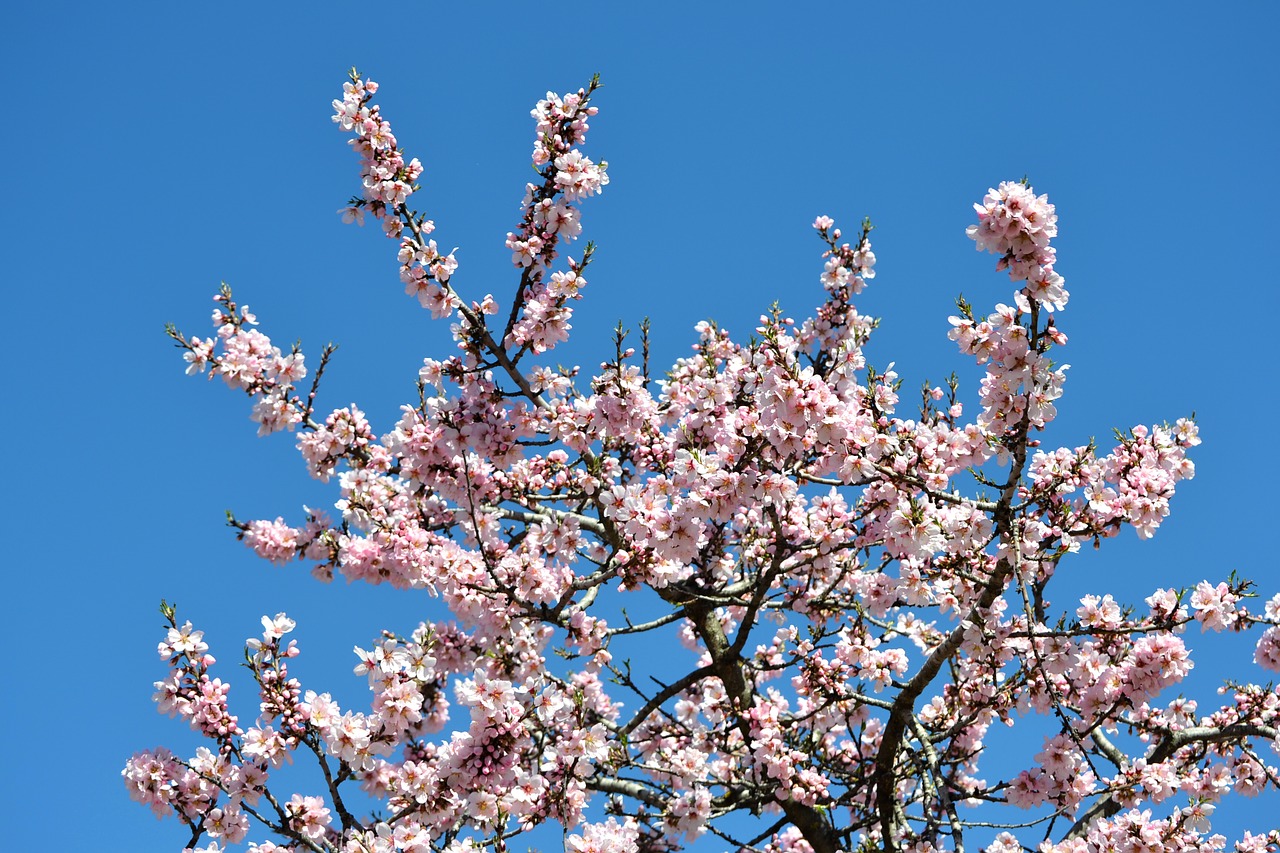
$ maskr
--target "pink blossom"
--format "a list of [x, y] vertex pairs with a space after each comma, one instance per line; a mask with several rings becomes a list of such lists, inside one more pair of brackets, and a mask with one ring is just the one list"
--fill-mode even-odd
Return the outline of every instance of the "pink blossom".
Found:
[[[207, 744], [185, 761], [160, 748], [130, 758], [121, 776], [131, 797], [222, 846], [261, 830], [291, 844], [254, 843], [255, 850], [327, 849], [349, 853], [449, 853], [518, 847], [525, 831], [558, 826], [566, 851], [620, 853], [740, 835], [747, 812], [769, 830], [748, 846], [773, 853], [872, 848], [904, 853], [941, 853], [975, 827], [987, 853], [1227, 850], [1211, 825], [1219, 799], [1271, 790], [1280, 690], [1235, 679], [1212, 704], [1176, 695], [1196, 664], [1186, 626], [1259, 633], [1254, 663], [1280, 671], [1280, 595], [1251, 611], [1248, 581], [1165, 578], [1138, 608], [1101, 588], [1060, 596], [1076, 552], [1130, 529], [1144, 540], [1165, 524], [1200, 439], [1194, 420], [1134, 426], [1106, 445], [1048, 443], [1066, 391], [1065, 281], [1057, 270], [1057, 209], [1025, 183], [1003, 182], [984, 197], [969, 235], [1016, 284], [1012, 297], [958, 303], [947, 333], [981, 376], [906, 389], [897, 369], [863, 352], [877, 325], [854, 304], [877, 273], [869, 220], [846, 238], [831, 217], [817, 216], [816, 310], [797, 320], [776, 307], [740, 335], [702, 321], [685, 356], [655, 368], [648, 330], [616, 330], [595, 371], [548, 357], [584, 324], [580, 305], [601, 286], [591, 246], [567, 253], [583, 231], [582, 205], [609, 185], [607, 164], [585, 148], [598, 84], [541, 99], [534, 108], [533, 173], [502, 249], [513, 261], [508, 286], [475, 288], [418, 205], [422, 164], [409, 157], [374, 97], [379, 88], [353, 71], [332, 113], [358, 159], [359, 185], [343, 219], [373, 218], [392, 240], [404, 292], [451, 327], [452, 351], [420, 361], [405, 404], [385, 426], [354, 403], [322, 413], [300, 345], [283, 352], [225, 286], [215, 296], [214, 335], [206, 341], [170, 330], [190, 374], [206, 373], [245, 393], [260, 434], [291, 429], [308, 472], [331, 489], [336, 514], [306, 508], [302, 521], [230, 521], [247, 545], [270, 562], [307, 561], [317, 579], [384, 584], [433, 599], [420, 623], [390, 627], [355, 649], [354, 687], [304, 685], [295, 621], [279, 612], [245, 643], [244, 664], [257, 690], [242, 728], [203, 634], [162, 604], [164, 677], [155, 682], [156, 707], [187, 722]], [[1041, 727], [1040, 748], [1002, 775], [998, 729]], [[1243, 852], [1280, 846], [1275, 833], [1237, 841]]]
[[290, 827], [308, 839], [315, 840], [322, 838], [330, 823], [330, 810], [325, 806], [322, 798], [295, 794], [285, 806], [290, 819]]

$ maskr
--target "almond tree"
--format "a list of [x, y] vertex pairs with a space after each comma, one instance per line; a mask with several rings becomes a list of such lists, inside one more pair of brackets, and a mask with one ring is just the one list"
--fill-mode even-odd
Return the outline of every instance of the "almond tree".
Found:
[[[1137, 607], [1090, 594], [1062, 612], [1045, 595], [1064, 558], [1130, 528], [1146, 539], [1163, 523], [1177, 482], [1195, 473], [1186, 451], [1199, 443], [1195, 422], [1131, 427], [1110, 447], [1041, 447], [1066, 378], [1051, 356], [1068, 341], [1057, 322], [1070, 297], [1056, 268], [1054, 206], [1024, 182], [1003, 183], [984, 198], [968, 234], [1014, 282], [1013, 298], [984, 315], [960, 299], [949, 336], [986, 371], [968, 417], [957, 380], [924, 390], [918, 415], [901, 415], [898, 376], [868, 366], [862, 351], [876, 324], [851, 302], [875, 274], [867, 221], [848, 240], [829, 217], [818, 217], [824, 302], [801, 324], [773, 311], [745, 343], [704, 322], [692, 353], [655, 380], [643, 328], [639, 356], [617, 329], [613, 356], [587, 382], [541, 358], [567, 338], [594, 248], [565, 254], [581, 232], [579, 205], [608, 185], [606, 166], [582, 154], [597, 84], [537, 103], [533, 167], [520, 221], [506, 241], [518, 279], [506, 302], [461, 283], [457, 259], [436, 245], [433, 221], [410, 205], [423, 166], [406, 156], [373, 99], [378, 87], [353, 71], [333, 116], [360, 158], [363, 187], [343, 215], [376, 221], [397, 244], [401, 282], [433, 317], [451, 319], [456, 354], [425, 361], [401, 420], [379, 435], [355, 405], [322, 415], [314, 408], [329, 349], [311, 374], [301, 351], [277, 349], [225, 285], [216, 297], [214, 337], [189, 337], [170, 329], [193, 374], [208, 371], [249, 395], [260, 434], [293, 429], [310, 474], [340, 488], [334, 517], [310, 510], [303, 522], [231, 520], [242, 540], [270, 562], [309, 561], [320, 580], [344, 577], [440, 597], [448, 617], [388, 630], [357, 658], [373, 694], [369, 707], [347, 708], [291, 677], [293, 620], [278, 613], [244, 651], [261, 699], [254, 718], [234, 716], [202, 635], [165, 603], [167, 679], [157, 682], [159, 709], [185, 719], [211, 742], [188, 759], [161, 749], [135, 754], [122, 773], [132, 797], [186, 824], [190, 847], [210, 851], [254, 837], [253, 851], [508, 851], [515, 836], [547, 823], [563, 825], [569, 851], [674, 851], [694, 842], [747, 851], [963, 851], [979, 831], [989, 853], [1280, 849], [1280, 832], [1230, 842], [1209, 830], [1216, 801], [1275, 786], [1276, 689], [1231, 682], [1218, 708], [1169, 695], [1192, 666], [1183, 629], [1261, 630], [1255, 661], [1280, 670], [1280, 595], [1251, 610], [1252, 584], [1234, 577], [1188, 590], [1157, 589]], [[1036, 721], [1051, 732], [1027, 768], [1000, 779], [982, 751], [991, 727]], [[286, 759], [315, 766], [311, 789], [283, 790], [275, 772]], [[654, 648], [671, 649], [660, 680], [633, 674], [631, 658]]]

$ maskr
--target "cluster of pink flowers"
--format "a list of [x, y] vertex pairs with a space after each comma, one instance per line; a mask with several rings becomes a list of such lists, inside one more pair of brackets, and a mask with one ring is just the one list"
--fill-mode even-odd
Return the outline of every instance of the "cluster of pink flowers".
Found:
[[[1082, 836], [1058, 843], [1045, 842], [1036, 849], [1041, 853], [1093, 853], [1097, 851], [1114, 851], [1120, 853], [1229, 853], [1273, 853], [1280, 845], [1280, 834], [1274, 831], [1260, 835], [1246, 831], [1243, 838], [1230, 846], [1224, 835], [1208, 833], [1214, 808], [1211, 804], [1195, 804], [1175, 811], [1169, 818], [1156, 818], [1150, 809], [1131, 809], [1112, 818], [1099, 820]], [[1003, 833], [999, 845], [986, 848], [986, 853], [1013, 853], [1022, 849], [1008, 833]]]
[[519, 316], [513, 313], [503, 337], [506, 343], [541, 354], [568, 338], [572, 309], [568, 302], [582, 298], [579, 292], [586, 282], [580, 273], [589, 261], [590, 246], [581, 263], [568, 259], [569, 271], [549, 273], [561, 241], [572, 241], [581, 234], [580, 213], [573, 203], [602, 192], [608, 181], [605, 163], [595, 163], [574, 146], [585, 143], [589, 118], [599, 111], [589, 103], [597, 84], [594, 79], [589, 87], [561, 97], [551, 92], [531, 111], [537, 127], [532, 161], [542, 177], [542, 184], [527, 183], [519, 231], [506, 234], [506, 245], [512, 252], [512, 262], [521, 272], [521, 292], [518, 298]]
[[283, 565], [298, 557], [323, 561], [331, 552], [330, 523], [325, 513], [311, 513], [308, 520], [302, 527], [294, 527], [285, 523], [281, 516], [272, 521], [255, 520], [244, 523], [232, 521], [240, 530], [240, 538], [262, 558], [278, 565]]
[[1131, 526], [1141, 538], [1151, 538], [1169, 512], [1169, 501], [1178, 482], [1194, 477], [1194, 464], [1187, 458], [1186, 451], [1200, 443], [1195, 423], [1182, 418], [1172, 426], [1135, 426], [1108, 455], [1098, 458], [1092, 445], [1072, 449], [1060, 448], [1052, 452], [1036, 451], [1028, 464], [1029, 491], [1044, 500], [1051, 529], [1057, 537], [1079, 541], [1116, 535], [1124, 524]]
[[353, 68], [349, 82], [344, 84], [342, 100], [333, 100], [334, 120], [341, 130], [354, 134], [349, 143], [360, 158], [363, 187], [363, 199], [355, 199], [342, 212], [346, 221], [357, 221], [362, 224], [365, 209], [381, 222], [390, 237], [399, 236], [403, 226], [399, 216], [409, 196], [416, 190], [415, 181], [421, 176], [423, 169], [416, 157], [406, 163], [389, 123], [382, 118], [379, 106], [370, 102], [378, 89], [378, 84], [371, 80], [363, 80]]
[[1032, 808], [1051, 800], [1068, 815], [1074, 814], [1082, 800], [1097, 789], [1097, 780], [1070, 736], [1061, 734], [1046, 740], [1044, 748], [1035, 756], [1037, 766], [1018, 775], [1011, 784], [1007, 793], [1009, 802], [1021, 808]]
[[610, 817], [606, 822], [589, 824], [583, 827], [583, 832], [570, 835], [565, 841], [565, 850], [569, 853], [635, 853], [638, 849], [637, 841], [638, 831], [635, 825], [629, 822], [620, 822]]
[[[159, 709], [180, 716], [217, 745], [183, 761], [162, 748], [133, 756], [123, 773], [130, 796], [161, 814], [175, 813], [210, 852], [245, 840], [256, 825], [282, 842], [253, 842], [250, 850], [401, 853], [507, 851], [514, 836], [556, 823], [572, 853], [666, 851], [710, 833], [741, 849], [813, 853], [858, 849], [927, 853], [961, 850], [965, 834], [1011, 808], [1033, 842], [1002, 831], [986, 853], [1232, 849], [1211, 827], [1220, 798], [1275, 788], [1280, 692], [1273, 686], [1234, 682], [1211, 708], [1167, 695], [1194, 667], [1186, 628], [1261, 632], [1254, 661], [1280, 671], [1280, 594], [1251, 611], [1252, 584], [1237, 577], [1153, 591], [1139, 611], [1100, 591], [1055, 610], [1045, 591], [1076, 550], [1129, 529], [1145, 540], [1165, 522], [1176, 486], [1194, 475], [1195, 422], [1133, 427], [1110, 449], [1042, 445], [1065, 389], [1066, 369], [1049, 358], [1067, 339], [1056, 324], [1068, 296], [1055, 269], [1056, 211], [1023, 183], [990, 190], [969, 233], [1021, 287], [1012, 300], [979, 314], [961, 300], [949, 336], [985, 370], [968, 417], [957, 380], [923, 390], [919, 414], [903, 410], [898, 372], [869, 366], [863, 348], [875, 326], [852, 302], [875, 275], [869, 222], [847, 243], [829, 216], [813, 222], [822, 242], [821, 303], [809, 321], [767, 313], [744, 343], [712, 323], [699, 323], [693, 352], [652, 381], [647, 334], [639, 358], [618, 330], [614, 356], [588, 381], [536, 358], [567, 338], [592, 251], [557, 266], [559, 247], [581, 233], [578, 202], [602, 191], [607, 171], [582, 153], [596, 85], [538, 102], [533, 160], [541, 181], [528, 184], [519, 228], [506, 236], [517, 278], [507, 311], [490, 295], [465, 300], [457, 290], [456, 259], [429, 239], [435, 224], [408, 206], [422, 167], [406, 158], [372, 98], [377, 86], [353, 73], [334, 112], [360, 156], [364, 191], [347, 210], [352, 219], [371, 212], [397, 240], [406, 290], [439, 317], [454, 316], [455, 355], [422, 362], [416, 399], [381, 432], [355, 403], [320, 417], [293, 386], [307, 375], [301, 353], [281, 354], [224, 287], [210, 341], [174, 334], [193, 372], [207, 370], [250, 395], [262, 432], [294, 427], [308, 472], [336, 488], [335, 516], [305, 508], [305, 520], [232, 521], [244, 543], [269, 562], [311, 561], [315, 575], [427, 592], [450, 616], [356, 649], [355, 674], [369, 682], [367, 706], [304, 687], [291, 668], [299, 652], [288, 616], [265, 617], [244, 658], [259, 690], [257, 718], [240, 726], [201, 633], [165, 607], [167, 679], [156, 684]], [[1041, 751], [1006, 779], [985, 753], [993, 726], [1048, 724]], [[1239, 853], [1280, 850], [1280, 834], [1239, 839]], [[359, 815], [343, 786], [356, 784], [380, 809]], [[287, 790], [302, 766], [317, 768], [315, 788]]]
[[829, 247], [820, 281], [830, 297], [804, 325], [799, 335], [802, 346], [808, 347], [816, 344], [820, 352], [832, 354], [828, 357], [844, 362], [847, 369], [860, 370], [865, 366], [859, 348], [870, 334], [871, 320], [858, 314], [851, 301], [852, 296], [861, 293], [868, 280], [874, 278], [875, 257], [869, 240], [870, 222], [865, 222], [856, 244], [840, 243], [842, 234], [829, 216], [820, 216], [812, 223], [820, 237]]
[[304, 434], [299, 439], [298, 446], [313, 477], [326, 482], [334, 472], [336, 464], [350, 454], [376, 452], [381, 449], [376, 446], [369, 447], [374, 436], [364, 413], [354, 405], [336, 410], [327, 417], [323, 425]]
[[413, 296], [437, 318], [449, 315], [457, 305], [457, 298], [447, 283], [459, 264], [452, 251], [442, 255], [435, 241], [427, 237], [434, 229], [434, 223], [424, 217], [411, 215], [405, 203], [418, 187], [415, 183], [424, 170], [416, 157], [406, 162], [389, 123], [381, 115], [380, 106], [371, 103], [379, 84], [364, 79], [353, 69], [341, 100], [335, 100], [333, 121], [344, 131], [353, 134], [350, 143], [360, 158], [363, 183], [363, 197], [354, 199], [341, 212], [345, 221], [361, 224], [366, 210], [380, 221], [389, 238], [403, 238], [398, 255], [402, 280], [408, 294]]
[[259, 425], [259, 436], [282, 430], [292, 430], [304, 420], [306, 410], [302, 402], [294, 393], [294, 385], [308, 375], [303, 354], [295, 351], [286, 356], [264, 334], [251, 327], [257, 325], [256, 317], [248, 311], [248, 306], [238, 306], [230, 299], [230, 290], [225, 285], [213, 300], [220, 305], [213, 313], [213, 323], [217, 329], [216, 338], [203, 339], [193, 336], [189, 341], [170, 327], [169, 333], [185, 351], [184, 358], [188, 363], [187, 374], [197, 374], [211, 369], [210, 378], [220, 375], [229, 386], [240, 389], [256, 400], [251, 416]]
[[1045, 353], [1051, 344], [1065, 342], [1065, 337], [1052, 326], [1034, 340], [1023, 322], [1023, 311], [1000, 303], [984, 322], [968, 317], [952, 316], [950, 337], [959, 344], [961, 351], [974, 356], [978, 363], [987, 365], [980, 389], [981, 412], [977, 421], [986, 433], [1003, 436], [1024, 427], [1040, 430], [1056, 417], [1055, 401], [1062, 396], [1068, 365], [1055, 366]]
[[1051, 319], [1041, 326], [1034, 306], [1051, 311], [1065, 308], [1068, 296], [1052, 266], [1057, 254], [1049, 242], [1056, 234], [1056, 215], [1046, 196], [1036, 197], [1028, 185], [1004, 182], [998, 190], [990, 190], [983, 205], [977, 205], [980, 222], [967, 230], [979, 247], [1002, 256], [997, 268], [1008, 268], [1013, 281], [1027, 281], [1027, 286], [1015, 294], [1015, 307], [1001, 304], [984, 320], [976, 320], [966, 302], [959, 303], [963, 314], [951, 317], [951, 337], [964, 352], [987, 366], [980, 392], [982, 407], [978, 422], [986, 432], [1000, 438], [1025, 429], [1042, 430], [1056, 415], [1055, 401], [1062, 396], [1068, 365], [1055, 366], [1046, 354], [1051, 346], [1066, 344], [1066, 338]]
[[169, 678], [154, 683], [157, 691], [154, 697], [161, 712], [186, 719], [194, 729], [217, 741], [223, 754], [232, 750], [231, 739], [241, 733], [236, 716], [229, 714], [227, 699], [230, 686], [219, 679], [210, 677], [209, 668], [215, 661], [203, 639], [203, 632], [193, 629], [190, 621], [179, 627], [172, 619], [172, 608], [161, 606], [170, 622], [166, 640], [159, 644], [158, 653], [171, 667]]
[[974, 205], [980, 221], [967, 229], [968, 236], [975, 241], [978, 249], [999, 255], [998, 269], [1008, 269], [1012, 281], [1027, 281], [1025, 289], [1019, 293], [1019, 306], [1025, 311], [1031, 310], [1025, 299], [1030, 298], [1051, 312], [1065, 308], [1069, 295], [1063, 285], [1064, 279], [1053, 270], [1057, 254], [1049, 241], [1057, 235], [1057, 217], [1054, 206], [1048, 203], [1046, 195], [1036, 196], [1030, 186], [1024, 182], [1002, 182], [998, 189], [990, 189], [982, 203]]

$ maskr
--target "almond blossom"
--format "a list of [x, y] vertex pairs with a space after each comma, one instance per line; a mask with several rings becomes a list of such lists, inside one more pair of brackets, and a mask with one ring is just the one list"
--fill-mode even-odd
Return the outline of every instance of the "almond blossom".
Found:
[[[342, 210], [345, 220], [373, 219], [395, 243], [400, 280], [413, 303], [451, 324], [455, 351], [425, 359], [394, 422], [378, 424], [357, 404], [315, 408], [332, 347], [308, 363], [299, 347], [281, 351], [225, 284], [216, 294], [212, 337], [188, 337], [170, 327], [189, 374], [216, 377], [247, 396], [260, 433], [291, 432], [306, 471], [334, 492], [333, 511], [229, 522], [245, 545], [273, 564], [307, 563], [316, 579], [387, 584], [426, 603], [426, 619], [359, 640], [353, 672], [369, 699], [344, 703], [295, 676], [299, 626], [284, 613], [264, 617], [243, 658], [258, 694], [238, 716], [204, 634], [164, 602], [157, 709], [183, 720], [210, 744], [185, 759], [162, 747], [134, 754], [121, 774], [132, 799], [183, 824], [190, 849], [367, 853], [506, 851], [549, 836], [574, 853], [639, 853], [710, 843], [738, 851], [965, 851], [1278, 851], [1280, 832], [1262, 827], [1232, 842], [1213, 831], [1217, 803], [1277, 788], [1278, 689], [1249, 681], [1253, 666], [1280, 672], [1280, 594], [1255, 608], [1255, 585], [1235, 575], [1153, 590], [1137, 607], [1100, 588], [1066, 601], [1054, 581], [1080, 549], [1123, 534], [1149, 539], [1170, 519], [1177, 487], [1194, 476], [1195, 421], [1130, 425], [1111, 442], [1056, 446], [1050, 437], [1067, 389], [1063, 319], [1070, 299], [1057, 265], [1058, 211], [1024, 180], [989, 189], [967, 234], [1015, 284], [978, 309], [962, 298], [944, 331], [982, 373], [975, 387], [926, 382], [915, 411], [893, 364], [873, 365], [864, 349], [877, 324], [853, 304], [877, 274], [869, 220], [846, 236], [831, 216], [817, 216], [816, 311], [801, 322], [774, 308], [744, 337], [703, 321], [690, 352], [660, 376], [651, 372], [648, 331], [615, 330], [612, 351], [594, 372], [555, 363], [545, 355], [570, 337], [595, 246], [566, 254], [582, 232], [582, 206], [610, 186], [607, 163], [584, 152], [599, 83], [539, 100], [534, 110], [533, 172], [501, 251], [514, 277], [505, 300], [474, 288], [419, 204], [423, 165], [407, 155], [375, 99], [379, 87], [353, 70], [332, 115], [359, 159], [359, 191]], [[1207, 702], [1176, 693], [1193, 669], [1196, 637], [1206, 631], [1257, 632], [1254, 656]], [[1039, 731], [1027, 755], [994, 757], [1003, 727]]]

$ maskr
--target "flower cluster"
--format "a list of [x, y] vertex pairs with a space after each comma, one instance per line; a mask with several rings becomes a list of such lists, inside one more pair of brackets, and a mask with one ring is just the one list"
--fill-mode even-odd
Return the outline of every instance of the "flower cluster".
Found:
[[304, 355], [296, 350], [285, 356], [268, 337], [256, 329], [257, 320], [246, 305], [238, 306], [232, 301], [230, 289], [224, 286], [213, 300], [220, 305], [212, 314], [217, 337], [206, 339], [195, 337], [188, 340], [171, 327], [167, 331], [185, 351], [188, 375], [210, 371], [210, 377], [219, 376], [230, 386], [241, 390], [256, 400], [250, 417], [259, 424], [259, 436], [282, 430], [292, 430], [304, 420], [307, 408], [294, 393], [294, 385], [307, 376]]
[[380, 221], [389, 238], [403, 238], [398, 255], [401, 279], [409, 295], [413, 296], [437, 318], [450, 315], [458, 301], [447, 283], [459, 265], [453, 253], [441, 254], [435, 241], [427, 237], [434, 229], [434, 223], [424, 217], [411, 215], [406, 206], [407, 200], [418, 188], [415, 182], [424, 170], [416, 157], [406, 162], [389, 123], [382, 116], [379, 106], [371, 102], [379, 86], [373, 81], [364, 79], [352, 68], [349, 82], [344, 84], [344, 98], [333, 102], [335, 113], [333, 120], [340, 129], [353, 135], [350, 143], [360, 158], [363, 183], [363, 198], [353, 198], [347, 207], [340, 211], [345, 221], [362, 224], [366, 210]]
[[974, 205], [980, 221], [967, 229], [968, 236], [975, 241], [978, 249], [999, 255], [997, 269], [1008, 269], [1011, 280], [1028, 282], [1020, 295], [1020, 307], [1029, 312], [1026, 298], [1036, 301], [1049, 311], [1064, 309], [1069, 295], [1063, 286], [1065, 280], [1053, 270], [1056, 254], [1049, 241], [1057, 235], [1057, 217], [1054, 206], [1048, 203], [1046, 195], [1036, 196], [1030, 186], [1023, 182], [1002, 182], [998, 188], [989, 190], [982, 203]]
[[350, 144], [360, 159], [363, 188], [363, 199], [353, 199], [350, 205], [341, 211], [346, 221], [358, 221], [361, 225], [366, 210], [382, 223], [389, 236], [398, 237], [403, 227], [399, 216], [409, 196], [417, 189], [415, 183], [424, 169], [416, 157], [406, 162], [388, 122], [382, 118], [379, 106], [370, 102], [378, 90], [378, 84], [371, 80], [363, 80], [353, 68], [349, 83], [344, 83], [342, 100], [333, 100], [334, 120], [341, 130], [353, 134]]
[[816, 342], [822, 352], [835, 353], [844, 345], [843, 362], [857, 361], [856, 370], [863, 366], [856, 348], [864, 342], [870, 333], [871, 321], [859, 315], [851, 301], [852, 296], [861, 293], [868, 280], [874, 278], [875, 255], [871, 250], [869, 221], [865, 222], [856, 244], [840, 243], [842, 234], [829, 216], [819, 216], [812, 225], [829, 248], [823, 256], [826, 260], [820, 280], [830, 299], [818, 308], [814, 318], [806, 323], [800, 334], [803, 345]]
[[241, 733], [236, 716], [229, 714], [227, 700], [230, 686], [219, 679], [210, 677], [209, 668], [215, 662], [202, 638], [203, 632], [193, 629], [190, 621], [179, 627], [174, 620], [172, 608], [163, 608], [170, 623], [166, 640], [159, 644], [158, 653], [171, 667], [169, 678], [154, 683], [157, 691], [154, 697], [161, 712], [187, 720], [192, 728], [215, 740], [224, 754], [231, 750], [231, 738]]
[[589, 87], [561, 97], [550, 91], [531, 113], [537, 124], [533, 160], [543, 183], [527, 183], [519, 231], [506, 234], [506, 247], [512, 251], [512, 264], [522, 271], [522, 287], [518, 297], [519, 317], [514, 312], [503, 337], [507, 343], [541, 354], [567, 338], [572, 310], [567, 302], [580, 299], [579, 291], [587, 283], [580, 273], [589, 261], [590, 245], [580, 264], [569, 259], [569, 271], [549, 273], [561, 241], [574, 241], [581, 232], [580, 213], [573, 203], [600, 193], [608, 183], [607, 164], [594, 162], [574, 146], [585, 143], [589, 118], [599, 112], [589, 101], [598, 84], [594, 79]]

